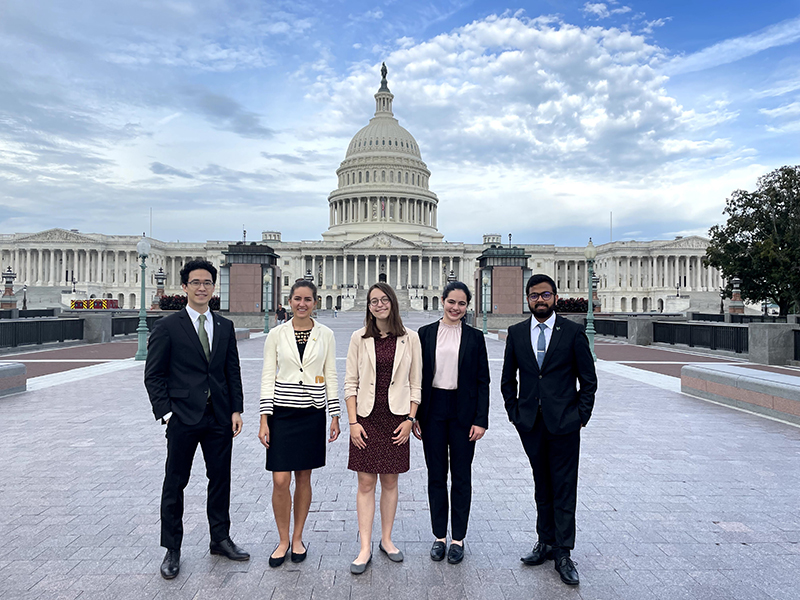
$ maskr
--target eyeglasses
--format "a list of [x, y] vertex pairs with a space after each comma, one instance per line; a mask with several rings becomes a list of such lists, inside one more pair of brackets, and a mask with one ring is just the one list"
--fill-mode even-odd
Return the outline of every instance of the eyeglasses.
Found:
[[215, 284], [213, 281], [208, 280], [204, 281], [197, 280], [193, 280], [188, 282], [187, 286], [193, 289], [197, 289], [201, 287], [208, 288], [213, 288]]
[[528, 295], [528, 300], [535, 301], [540, 298], [546, 301], [548, 301], [555, 295], [551, 292], [547, 292], [539, 293], [534, 292]]
[[377, 304], [384, 304], [384, 305], [392, 303], [388, 297], [385, 296], [378, 299], [379, 298], [373, 298], [373, 299], [369, 301], [369, 304], [374, 307], [379, 305]]

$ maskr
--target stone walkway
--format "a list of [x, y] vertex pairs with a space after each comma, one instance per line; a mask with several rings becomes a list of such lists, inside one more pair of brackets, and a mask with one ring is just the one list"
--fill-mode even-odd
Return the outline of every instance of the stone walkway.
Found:
[[[245, 430], [235, 442], [232, 503], [233, 538], [254, 556], [249, 563], [234, 563], [209, 555], [203, 466], [199, 456], [187, 494], [186, 533], [180, 577], [167, 583], [157, 573], [164, 552], [159, 546], [158, 507], [165, 451], [163, 428], [154, 421], [142, 382], [142, 364], [123, 359], [29, 380], [30, 392], [0, 399], [0, 599], [229, 599], [355, 599], [611, 599], [795, 600], [800, 584], [800, 428], [680, 395], [675, 377], [638, 368], [630, 346], [598, 344], [600, 386], [593, 419], [583, 433], [576, 559], [582, 582], [575, 590], [562, 584], [551, 563], [529, 568], [518, 561], [536, 539], [531, 473], [517, 436], [504, 414], [498, 387], [504, 343], [487, 339], [492, 373], [492, 403], [489, 433], [478, 445], [474, 466], [474, 499], [465, 562], [456, 566], [429, 561], [430, 531], [421, 443], [412, 443], [412, 470], [400, 478], [400, 504], [393, 538], [406, 554], [406, 562], [396, 565], [376, 551], [371, 569], [358, 578], [347, 569], [356, 552], [355, 474], [346, 470], [347, 434], [330, 446], [327, 467], [314, 473], [314, 500], [305, 536], [310, 551], [307, 562], [270, 569], [266, 560], [277, 542], [270, 504], [271, 478], [264, 468], [264, 452], [256, 438], [262, 338], [239, 342], [246, 393]], [[360, 325], [358, 316], [322, 317], [336, 331], [341, 383], [349, 334]], [[414, 329], [425, 323], [419, 316], [406, 320]]]

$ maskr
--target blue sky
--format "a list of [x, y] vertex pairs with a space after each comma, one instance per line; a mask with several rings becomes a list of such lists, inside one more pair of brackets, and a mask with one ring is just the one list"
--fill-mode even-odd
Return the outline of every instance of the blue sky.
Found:
[[702, 233], [721, 220], [725, 199], [737, 188], [753, 189], [759, 176], [784, 164], [800, 165], [800, 1], [662, 2], [418, 2], [414, 0], [283, 2], [203, 0], [75, 0], [71, 2], [3, 0], [0, 13], [0, 233], [31, 232], [57, 226], [113, 234], [136, 234], [149, 229], [150, 208], [154, 214], [153, 236], [167, 240], [240, 239], [243, 225], [252, 240], [263, 230], [282, 230], [284, 240], [318, 239], [327, 226], [327, 200], [349, 140], [372, 117], [381, 61], [387, 62], [396, 118], [415, 136], [432, 175], [429, 186], [440, 198], [439, 229], [449, 241], [479, 242], [482, 233], [514, 233], [514, 242], [583, 245], [590, 235], [600, 244], [609, 240], [609, 214], [613, 212], [613, 239], [660, 239]]

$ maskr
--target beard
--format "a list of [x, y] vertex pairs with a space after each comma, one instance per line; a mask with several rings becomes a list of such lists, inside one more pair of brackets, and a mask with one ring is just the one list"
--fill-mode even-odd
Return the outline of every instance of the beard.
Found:
[[538, 319], [543, 321], [547, 319], [552, 315], [555, 310], [555, 303], [551, 305], [544, 305], [538, 304], [531, 308], [530, 309], [531, 313]]

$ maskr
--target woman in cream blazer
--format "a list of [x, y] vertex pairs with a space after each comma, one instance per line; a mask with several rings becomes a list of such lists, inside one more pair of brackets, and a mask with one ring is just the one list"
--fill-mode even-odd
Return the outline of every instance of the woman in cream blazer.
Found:
[[379, 477], [381, 484], [381, 540], [378, 547], [393, 561], [401, 562], [404, 554], [394, 545], [391, 538], [398, 497], [398, 474], [409, 470], [409, 438], [421, 396], [422, 359], [419, 338], [417, 333], [404, 328], [397, 307], [397, 299], [392, 287], [384, 283], [376, 283], [369, 289], [365, 327], [352, 334], [347, 357], [345, 383], [345, 395], [350, 427], [350, 451], [348, 468], [358, 472], [357, 509], [361, 547], [359, 555], [351, 565], [351, 572], [357, 574], [364, 572], [371, 559], [371, 535], [375, 509], [375, 489]]
[[[326, 408], [331, 417], [329, 443], [338, 438], [340, 410], [334, 334], [329, 328], [312, 319], [311, 314], [316, 303], [317, 291], [313, 283], [304, 280], [295, 283], [290, 292], [290, 305], [294, 315], [292, 319], [272, 330], [265, 341], [261, 388], [259, 441], [267, 448], [266, 468], [273, 473], [272, 505], [280, 540], [269, 559], [270, 567], [281, 566], [291, 548], [291, 562], [302, 562], [308, 553], [301, 537], [312, 498], [311, 470], [325, 465], [325, 449]], [[290, 542], [289, 533], [291, 512], [294, 504], [294, 531]], [[289, 492], [293, 471], [295, 479], [294, 499]]]

